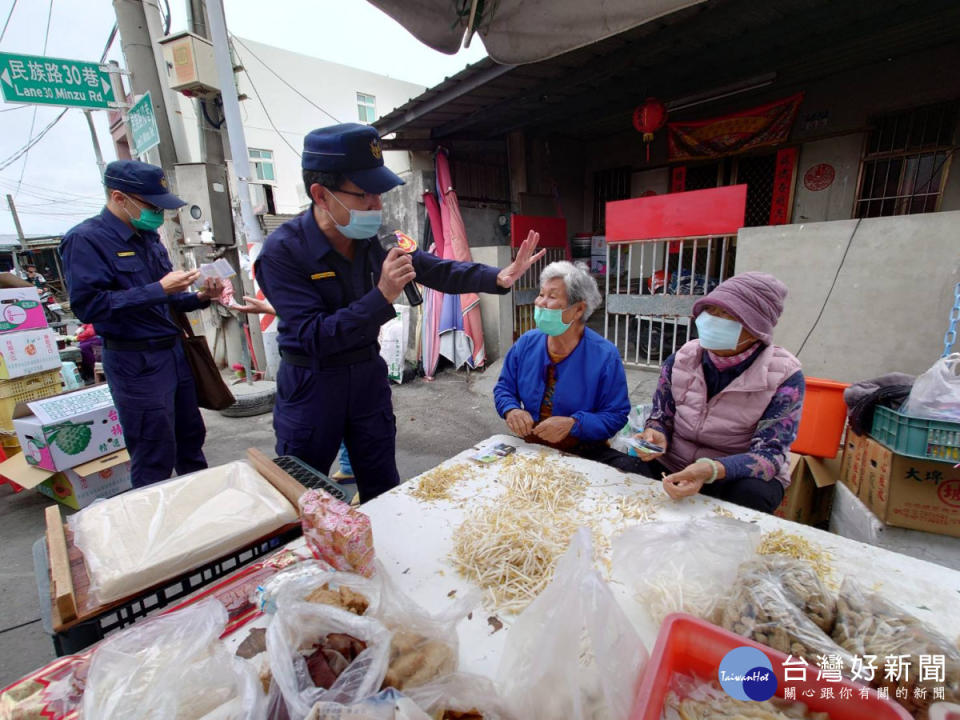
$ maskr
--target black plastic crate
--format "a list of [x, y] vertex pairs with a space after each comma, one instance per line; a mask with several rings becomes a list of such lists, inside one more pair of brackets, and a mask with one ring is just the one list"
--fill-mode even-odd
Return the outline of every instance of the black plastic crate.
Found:
[[[302, 534], [302, 526], [298, 525], [269, 539], [259, 541], [168, 581], [161, 587], [144, 593], [100, 614], [52, 635], [55, 652], [59, 656], [77, 653], [102, 639], [112, 632], [129, 626], [153, 613], [185, 598], [203, 587], [215, 582], [257, 559], [278, 549]], [[43, 568], [36, 561], [35, 568], [40, 589], [40, 601], [49, 604], [49, 579], [44, 542], [41, 554], [43, 558]], [[35, 561], [39, 559], [35, 551]]]
[[282, 456], [274, 458], [273, 462], [303, 485], [309, 489], [320, 489], [324, 490], [337, 499], [350, 504], [356, 494], [356, 487], [346, 487], [332, 481], [329, 477], [313, 468], [295, 456]]

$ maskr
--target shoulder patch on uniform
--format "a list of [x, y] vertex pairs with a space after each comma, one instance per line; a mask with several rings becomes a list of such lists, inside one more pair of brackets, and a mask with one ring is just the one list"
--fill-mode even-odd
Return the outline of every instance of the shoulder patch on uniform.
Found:
[[116, 253], [118, 257], [131, 257], [136, 255], [137, 254], [133, 251], [119, 251]]
[[333, 271], [326, 271], [326, 272], [313, 273], [310, 277], [311, 280], [316, 280], [336, 277], [336, 273]]

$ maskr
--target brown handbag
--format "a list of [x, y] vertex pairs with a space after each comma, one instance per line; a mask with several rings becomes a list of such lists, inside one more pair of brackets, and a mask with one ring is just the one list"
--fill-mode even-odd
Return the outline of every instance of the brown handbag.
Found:
[[183, 348], [194, 378], [199, 406], [211, 410], [223, 410], [234, 404], [236, 400], [223, 378], [209, 348], [205, 337], [195, 335], [190, 322], [184, 313], [174, 312], [175, 318], [183, 332]]

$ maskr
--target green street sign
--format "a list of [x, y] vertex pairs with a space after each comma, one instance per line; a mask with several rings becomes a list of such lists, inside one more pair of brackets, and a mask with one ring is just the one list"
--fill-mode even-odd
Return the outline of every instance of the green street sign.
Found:
[[128, 122], [130, 127], [133, 144], [132, 153], [138, 157], [159, 144], [160, 138], [150, 94], [149, 91], [131, 107], [128, 113]]
[[109, 73], [101, 69], [98, 63], [39, 56], [0, 53], [0, 85], [5, 102], [38, 104], [95, 109], [108, 109], [115, 100]]

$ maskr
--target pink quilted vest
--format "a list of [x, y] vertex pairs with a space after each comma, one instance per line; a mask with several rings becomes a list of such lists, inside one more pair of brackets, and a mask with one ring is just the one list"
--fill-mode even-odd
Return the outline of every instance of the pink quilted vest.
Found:
[[[677, 352], [672, 370], [672, 392], [676, 405], [673, 434], [667, 453], [659, 460], [674, 473], [701, 457], [716, 458], [747, 452], [759, 421], [779, 386], [802, 367], [792, 354], [777, 346], [767, 346], [744, 373], [708, 401], [706, 384], [702, 366], [702, 350], [698, 340], [691, 340]], [[788, 463], [780, 468], [778, 478], [785, 488], [790, 484]]]

